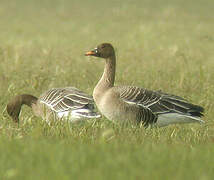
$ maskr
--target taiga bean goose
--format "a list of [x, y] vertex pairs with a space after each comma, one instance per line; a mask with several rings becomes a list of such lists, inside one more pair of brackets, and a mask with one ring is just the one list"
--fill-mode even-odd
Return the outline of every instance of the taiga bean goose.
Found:
[[173, 95], [164, 93], [160, 91], [152, 91], [145, 89], [137, 87], [125, 86], [114, 86], [116, 65], [116, 60], [115, 53], [114, 49], [112, 45], [108, 43], [104, 43], [97, 46], [94, 50], [90, 51], [85, 54], [87, 56], [93, 56], [103, 58], [105, 59], [105, 66], [103, 74], [101, 78], [98, 83], [94, 89], [93, 93], [93, 97], [98, 108], [100, 112], [110, 120], [117, 120], [121, 122], [126, 122], [133, 121], [137, 123], [143, 123], [146, 128], [150, 124], [155, 124], [159, 127], [166, 126], [170, 124], [181, 123], [204, 122], [201, 118], [203, 114], [204, 109], [200, 106], [189, 103], [184, 99], [180, 97]]
[[15, 122], [19, 122], [19, 116], [22, 105], [24, 104], [32, 108], [35, 115], [43, 117], [46, 120], [50, 120], [50, 116], [55, 119], [63, 119], [65, 118], [73, 122], [87, 118], [99, 118], [100, 114], [94, 111], [94, 102], [92, 97], [77, 89], [73, 87], [67, 87], [65, 88], [55, 88], [51, 89], [44, 93], [38, 98], [34, 96], [27, 94], [18, 95], [9, 102], [7, 106], [7, 112], [12, 118]]

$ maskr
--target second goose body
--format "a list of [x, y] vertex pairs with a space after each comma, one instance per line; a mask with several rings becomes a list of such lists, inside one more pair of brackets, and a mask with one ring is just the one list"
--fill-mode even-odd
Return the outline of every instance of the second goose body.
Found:
[[63, 88], [54, 88], [49, 90], [44, 93], [38, 98], [32, 95], [28, 94], [23, 94], [15, 96], [7, 105], [7, 112], [12, 118], [15, 122], [19, 122], [19, 115], [22, 105], [24, 104], [31, 107], [35, 115], [41, 117], [47, 121], [50, 121], [52, 117], [52, 119], [66, 119], [72, 122], [78, 121], [83, 119], [94, 118], [99, 118], [101, 115], [94, 110], [94, 103], [93, 98], [89, 95], [74, 87], [67, 87]]
[[202, 118], [204, 109], [197, 105], [192, 104], [188, 102], [184, 99], [178, 96], [173, 95], [164, 93], [160, 91], [152, 91], [137, 87], [127, 86], [114, 86], [116, 63], [115, 51], [112, 45], [108, 43], [104, 43], [97, 46], [94, 50], [90, 51], [85, 54], [87, 56], [93, 56], [103, 58], [105, 59], [105, 66], [103, 74], [101, 78], [98, 83], [94, 89], [93, 93], [93, 97], [98, 108], [101, 113], [109, 119], [113, 121], [117, 120], [121, 122], [128, 122], [143, 123], [145, 127], [151, 124], [155, 124], [160, 127], [169, 125], [170, 124], [180, 123], [203, 122]]

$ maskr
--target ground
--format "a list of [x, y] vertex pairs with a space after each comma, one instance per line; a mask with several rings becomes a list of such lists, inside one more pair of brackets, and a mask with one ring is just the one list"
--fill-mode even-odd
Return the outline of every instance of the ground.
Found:
[[[164, 1], [136, 0], [99, 1], [55, 0], [15, 0], [11, 1], [2, 0], [0, 8], [0, 83], [1, 87], [0, 112], [0, 179], [165, 179], [200, 179], [207, 180], [214, 178], [213, 160], [214, 148], [213, 103], [214, 95], [213, 91], [214, 85], [214, 48], [213, 21], [214, 1], [207, 0], [189, 1], [180, 0]], [[99, 120], [92, 120], [84, 123], [72, 125], [65, 123], [59, 123], [54, 126], [49, 126], [40, 118], [33, 116], [32, 111], [27, 107], [23, 107], [19, 127], [9, 118], [5, 110], [6, 104], [13, 96], [23, 93], [27, 93], [38, 96], [50, 88], [57, 87], [75, 86], [91, 95], [93, 90], [103, 71], [104, 62], [98, 58], [85, 57], [84, 53], [103, 42], [110, 42], [115, 47], [117, 56], [117, 65], [116, 84], [137, 86], [155, 90], [160, 90], [181, 96], [196, 104], [203, 106], [205, 110], [204, 124], [174, 125], [163, 128], [145, 129], [141, 127], [124, 127], [110, 122], [104, 117]]]

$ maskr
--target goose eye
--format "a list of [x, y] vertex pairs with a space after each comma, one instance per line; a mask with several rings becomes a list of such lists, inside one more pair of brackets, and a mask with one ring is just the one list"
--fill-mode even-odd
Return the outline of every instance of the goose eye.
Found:
[[98, 53], [98, 49], [96, 48], [94, 49], [95, 53]]

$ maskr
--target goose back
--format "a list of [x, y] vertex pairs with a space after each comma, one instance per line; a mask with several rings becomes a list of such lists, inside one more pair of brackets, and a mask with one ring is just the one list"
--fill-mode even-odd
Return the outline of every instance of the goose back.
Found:
[[77, 119], [85, 117], [86, 118], [97, 118], [101, 116], [98, 113], [94, 111], [95, 107], [94, 106], [94, 102], [92, 96], [89, 95], [78, 89], [74, 87], [67, 87], [65, 88], [54, 88], [42, 94], [39, 98], [38, 102], [45, 105], [54, 112], [56, 113], [59, 118], [70, 116], [74, 119]]

